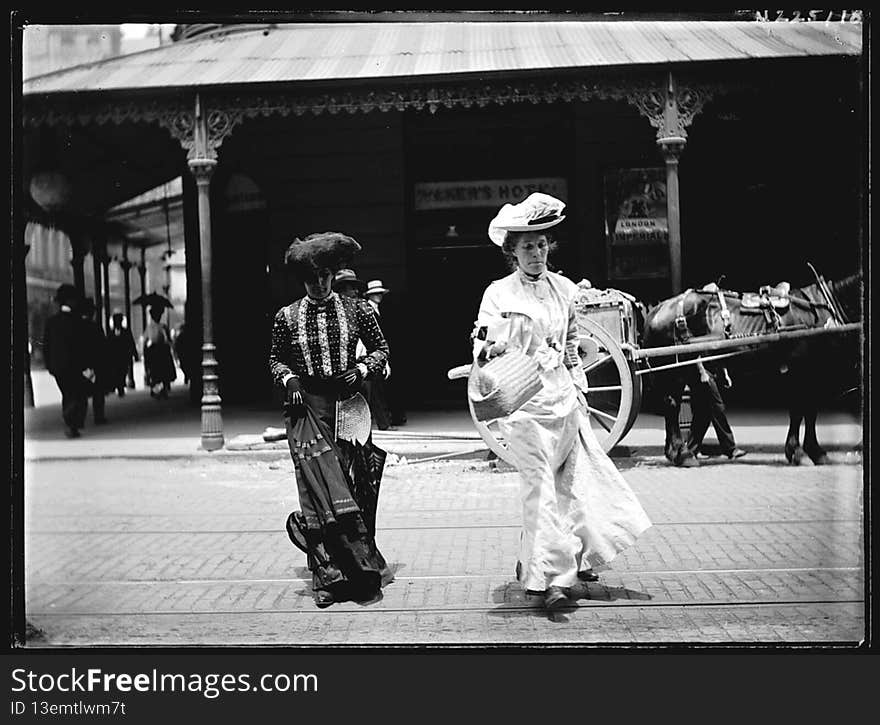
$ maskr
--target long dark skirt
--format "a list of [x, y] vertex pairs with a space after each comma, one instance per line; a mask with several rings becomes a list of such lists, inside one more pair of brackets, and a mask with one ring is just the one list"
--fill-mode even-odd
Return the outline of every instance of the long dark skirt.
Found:
[[172, 355], [171, 348], [167, 343], [158, 343], [145, 347], [143, 355], [148, 386], [153, 386], [162, 383], [169, 383], [176, 380], [176, 370]]
[[308, 567], [312, 574], [316, 603], [323, 605], [345, 600], [366, 601], [377, 597], [382, 587], [394, 578], [375, 542], [375, 526], [378, 495], [385, 453], [369, 440], [363, 445], [334, 439], [336, 395], [305, 393], [303, 398], [314, 417], [316, 434], [297, 417], [305, 412], [293, 410], [293, 419], [286, 417], [286, 424], [291, 454], [297, 467], [297, 484], [302, 510], [290, 513], [286, 526], [291, 542], [306, 553]]

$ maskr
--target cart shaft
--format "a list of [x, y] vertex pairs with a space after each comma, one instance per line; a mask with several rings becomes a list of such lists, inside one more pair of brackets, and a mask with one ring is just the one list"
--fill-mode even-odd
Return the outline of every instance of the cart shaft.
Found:
[[652, 348], [630, 348], [630, 354], [634, 360], [686, 354], [699, 354], [705, 352], [715, 352], [728, 350], [756, 348], [771, 344], [830, 334], [840, 334], [861, 330], [861, 323], [849, 323], [826, 328], [810, 328], [785, 332], [769, 333], [737, 338], [708, 340], [704, 341]]

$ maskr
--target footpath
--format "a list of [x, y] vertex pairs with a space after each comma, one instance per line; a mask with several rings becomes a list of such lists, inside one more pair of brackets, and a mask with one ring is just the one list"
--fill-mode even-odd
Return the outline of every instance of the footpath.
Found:
[[[199, 406], [190, 402], [187, 390], [178, 380], [167, 400], [152, 399], [142, 385], [120, 398], [113, 394], [106, 397], [107, 425], [95, 426], [90, 415], [81, 438], [71, 440], [64, 438], [60, 407], [60, 397], [50, 377], [43, 371], [34, 371], [34, 384], [37, 407], [24, 410], [25, 461], [38, 461], [76, 459], [131, 458], [162, 459], [212, 456], [217, 457], [244, 455], [268, 456], [287, 455], [286, 441], [267, 442], [262, 439], [265, 429], [283, 427], [280, 412], [267, 406], [225, 405], [222, 410], [225, 447], [215, 452], [203, 451], [200, 440], [201, 416]], [[458, 410], [409, 410], [407, 424], [395, 430], [373, 432], [375, 442], [387, 451], [410, 461], [449, 456], [488, 455], [488, 450], [474, 427], [464, 402]], [[738, 443], [752, 454], [781, 455], [788, 419], [785, 410], [731, 410], [727, 412]], [[631, 430], [612, 453], [614, 457], [662, 457], [663, 419], [656, 413], [642, 412]], [[837, 412], [821, 414], [818, 425], [819, 439], [828, 451], [848, 452], [858, 448], [862, 441], [862, 429], [859, 421], [851, 415]], [[706, 443], [715, 442], [711, 429]]]

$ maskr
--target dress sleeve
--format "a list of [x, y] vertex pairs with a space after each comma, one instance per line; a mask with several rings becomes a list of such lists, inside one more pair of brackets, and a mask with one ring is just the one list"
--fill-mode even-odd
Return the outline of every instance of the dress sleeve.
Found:
[[564, 366], [569, 369], [573, 382], [573, 384], [586, 393], [588, 385], [579, 354], [579, 330], [577, 322], [577, 316], [573, 297], [569, 303], [569, 315], [564, 354]]
[[360, 338], [364, 345], [367, 354], [356, 362], [367, 367], [368, 377], [381, 376], [388, 360], [389, 348], [374, 312], [366, 301], [358, 300], [357, 315]]
[[493, 320], [497, 320], [500, 313], [500, 309], [497, 296], [497, 290], [491, 284], [484, 292], [478, 312], [474, 328], [471, 334], [471, 339], [473, 343], [473, 358], [476, 360], [483, 354], [486, 347], [486, 337], [489, 325]]
[[274, 384], [283, 387], [287, 376], [296, 376], [288, 363], [292, 358], [292, 334], [285, 318], [283, 310], [279, 310], [275, 317], [272, 334], [272, 339], [269, 357], [269, 367]]

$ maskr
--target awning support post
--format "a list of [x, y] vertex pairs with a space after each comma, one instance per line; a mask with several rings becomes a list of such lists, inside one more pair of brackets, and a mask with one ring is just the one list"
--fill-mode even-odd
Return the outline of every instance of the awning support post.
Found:
[[202, 373], [203, 392], [201, 402], [201, 446], [204, 450], [211, 451], [223, 448], [224, 438], [216, 359], [213, 337], [212, 298], [212, 256], [210, 190], [210, 180], [217, 164], [216, 152], [208, 142], [207, 116], [202, 111], [198, 94], [196, 98], [193, 132], [193, 143], [188, 160], [188, 165], [197, 185], [198, 212], [202, 290], [203, 337], [202, 352]]
[[[123, 238], [122, 247], [122, 257], [120, 261], [120, 265], [123, 273], [124, 299], [124, 313], [129, 332], [132, 330], [131, 309], [131, 295], [130, 272], [132, 263], [128, 258], [128, 242], [126, 238]], [[126, 376], [126, 387], [132, 390], [135, 386], [133, 374], [133, 360], [129, 357]]]
[[657, 130], [656, 141], [665, 161], [667, 185], [667, 221], [669, 233], [670, 284], [673, 295], [682, 292], [681, 240], [679, 179], [678, 172], [680, 156], [686, 144], [687, 136], [686, 127], [690, 126], [694, 118], [712, 97], [713, 91], [709, 87], [700, 85], [680, 85], [669, 70], [661, 87], [654, 83], [636, 86], [628, 90], [627, 99]]

